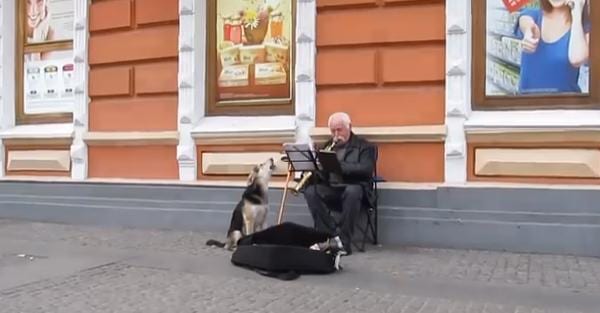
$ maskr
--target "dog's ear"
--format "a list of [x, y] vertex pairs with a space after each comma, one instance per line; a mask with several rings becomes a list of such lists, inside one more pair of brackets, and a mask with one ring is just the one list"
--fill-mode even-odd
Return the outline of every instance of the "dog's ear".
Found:
[[258, 166], [254, 166], [250, 173], [248, 177], [247, 184], [247, 186], [249, 186], [253, 184], [257, 176], [259, 171], [259, 167]]

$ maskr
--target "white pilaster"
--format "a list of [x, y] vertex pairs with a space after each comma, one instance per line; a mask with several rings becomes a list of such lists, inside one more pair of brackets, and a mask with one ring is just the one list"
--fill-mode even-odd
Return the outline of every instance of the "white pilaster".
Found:
[[200, 116], [200, 110], [204, 112], [204, 99], [205, 51], [204, 46], [206, 35], [206, 2], [202, 0], [180, 0], [179, 5], [180, 24], [179, 31], [179, 63], [178, 84], [179, 88], [178, 105], [178, 120], [179, 142], [177, 149], [177, 158], [179, 166], [179, 174], [180, 180], [187, 181], [197, 180], [197, 161], [196, 146], [191, 133]]
[[295, 101], [296, 138], [300, 137], [309, 129], [315, 127], [316, 111], [316, 79], [315, 75], [316, 59], [316, 0], [299, 0], [297, 4], [296, 19], [296, 37], [295, 86]]
[[467, 152], [464, 128], [464, 123], [469, 113], [471, 100], [470, 93], [471, 66], [470, 33], [471, 16], [470, 11], [470, 0], [446, 0], [446, 86], [445, 95], [446, 111], [445, 122], [447, 129], [447, 135], [445, 145], [445, 181], [455, 183], [466, 182], [467, 174], [467, 162], [466, 158]]
[[74, 138], [70, 150], [72, 166], [71, 173], [72, 179], [77, 180], [82, 180], [87, 178], [88, 160], [87, 146], [83, 138], [88, 129], [88, 107], [89, 103], [88, 90], [88, 75], [89, 71], [88, 56], [88, 40], [89, 36], [88, 21], [90, 0], [75, 1], [74, 30], [73, 48], [74, 58], [75, 94], [74, 98], [73, 113], [73, 122]]
[[[0, 131], [6, 130], [14, 127], [15, 123], [15, 53], [15, 22], [16, 12], [15, 1], [0, 1], [0, 58], [1, 62], [0, 67]], [[5, 154], [3, 141], [0, 138], [0, 177], [5, 176]]]

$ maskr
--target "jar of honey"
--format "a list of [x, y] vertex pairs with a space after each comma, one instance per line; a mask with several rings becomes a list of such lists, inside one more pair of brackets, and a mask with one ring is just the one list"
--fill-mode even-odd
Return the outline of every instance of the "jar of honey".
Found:
[[225, 16], [223, 19], [223, 41], [229, 41], [230, 39], [231, 28], [232, 18], [231, 16]]
[[270, 33], [272, 38], [276, 38], [284, 36], [283, 35], [283, 14], [279, 11], [273, 11], [270, 15]]
[[233, 17], [231, 20], [229, 35], [229, 40], [233, 42], [235, 44], [241, 44], [242, 42], [242, 36], [243, 32], [242, 27], [242, 22], [241, 17], [237, 16], [239, 17]]

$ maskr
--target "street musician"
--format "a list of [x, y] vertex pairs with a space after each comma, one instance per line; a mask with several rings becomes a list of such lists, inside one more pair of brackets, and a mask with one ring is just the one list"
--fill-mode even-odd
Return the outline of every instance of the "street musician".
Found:
[[[325, 150], [334, 151], [340, 164], [341, 176], [325, 171], [314, 172], [309, 179], [301, 180], [304, 196], [312, 216], [315, 229], [329, 233], [335, 240], [340, 241], [346, 254], [352, 254], [351, 240], [354, 232], [355, 219], [358, 215], [362, 205], [372, 205], [375, 199], [371, 185], [371, 180], [376, 164], [375, 147], [365, 139], [360, 137], [352, 132], [352, 127], [349, 115], [343, 112], [338, 112], [331, 115], [328, 121], [331, 137], [325, 144]], [[329, 210], [340, 212], [340, 218], [338, 222], [329, 214]]]

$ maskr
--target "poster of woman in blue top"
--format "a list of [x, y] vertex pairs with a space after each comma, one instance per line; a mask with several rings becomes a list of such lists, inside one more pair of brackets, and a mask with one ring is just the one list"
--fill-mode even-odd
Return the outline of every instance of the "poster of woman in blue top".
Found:
[[591, 24], [589, 0], [541, 0], [531, 1], [517, 11], [511, 13], [505, 8], [503, 9], [492, 3], [502, 4], [502, 0], [488, 0], [487, 17], [488, 34], [487, 39], [487, 66], [486, 95], [520, 95], [533, 94], [542, 95], [582, 93], [588, 93], [589, 71], [588, 61]]

